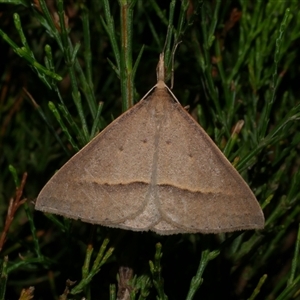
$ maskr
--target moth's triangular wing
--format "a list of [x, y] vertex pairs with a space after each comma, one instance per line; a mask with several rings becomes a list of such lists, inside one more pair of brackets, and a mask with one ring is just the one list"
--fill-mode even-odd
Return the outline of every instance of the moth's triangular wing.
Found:
[[64, 165], [49, 181], [39, 194], [35, 209], [89, 222], [118, 227], [117, 223], [122, 222], [128, 218], [132, 218], [141, 213], [145, 205], [152, 169], [152, 160], [154, 149], [154, 140], [155, 121], [147, 111], [148, 103], [147, 99], [141, 101], [114, 121], [81, 150]]
[[153, 229], [159, 233], [164, 234], [186, 232], [216, 233], [247, 229], [264, 228], [264, 217], [261, 209], [254, 195], [242, 178], [206, 133], [199, 125], [182, 107], [179, 103], [175, 102], [170, 94], [165, 100], [166, 106], [162, 123], [160, 127], [157, 162], [153, 162], [157, 165], [157, 190], [158, 206], [162, 216], [162, 222], [156, 225]]

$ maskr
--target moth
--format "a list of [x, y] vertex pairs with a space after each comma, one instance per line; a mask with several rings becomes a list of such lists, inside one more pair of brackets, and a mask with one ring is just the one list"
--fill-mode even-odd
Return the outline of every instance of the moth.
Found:
[[264, 216], [260, 206], [253, 193], [239, 174], [203, 129], [182, 106], [165, 83], [164, 55], [161, 54], [157, 69], [157, 83], [138, 103], [115, 120], [75, 155], [57, 172], [53, 176], [38, 195], [35, 208], [42, 211], [56, 214], [90, 223], [136, 231], [146, 231], [150, 230], [163, 235], [181, 233], [213, 233], [230, 232], [238, 230], [259, 229], [264, 228]]

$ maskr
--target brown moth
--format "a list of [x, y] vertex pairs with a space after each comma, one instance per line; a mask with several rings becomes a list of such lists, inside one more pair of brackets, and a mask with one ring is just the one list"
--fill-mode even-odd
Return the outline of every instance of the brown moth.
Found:
[[164, 82], [164, 56], [161, 54], [157, 70], [157, 84], [134, 106], [115, 120], [74, 156], [53, 176], [39, 194], [35, 208], [44, 212], [53, 213], [95, 224], [138, 231], [151, 230], [162, 235], [180, 233], [211, 233], [230, 232], [238, 230], [259, 229], [264, 228], [264, 216], [259, 204], [251, 190], [239, 174], [202, 128], [185, 110]]

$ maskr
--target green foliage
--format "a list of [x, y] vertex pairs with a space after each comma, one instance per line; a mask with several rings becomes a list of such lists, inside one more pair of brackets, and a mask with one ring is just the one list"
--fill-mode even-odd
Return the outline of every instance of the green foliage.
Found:
[[[52, 6], [43, 0], [33, 2], [0, 0], [3, 8], [0, 22], [1, 48], [0, 138], [1, 159], [0, 186], [1, 261], [0, 299], [29, 299], [33, 293], [37, 299], [71, 299], [117, 299], [116, 275], [121, 265], [132, 267], [135, 275], [123, 284], [130, 292], [130, 299], [299, 299], [300, 280], [298, 259], [300, 239], [299, 220], [300, 206], [299, 201], [300, 171], [299, 148], [300, 140], [299, 127], [300, 109], [298, 44], [300, 37], [300, 8], [297, 0], [240, 1], [177, 0], [165, 1], [107, 0], [69, 3], [58, 0]], [[164, 49], [168, 79], [175, 69], [174, 93], [184, 106], [189, 105], [192, 113], [247, 181], [262, 206], [266, 219], [265, 230], [215, 235], [187, 235], [159, 236], [152, 233], [139, 233], [95, 226], [33, 211], [32, 201], [52, 174], [109, 123], [139, 100], [156, 83], [155, 70], [159, 55]], [[174, 66], [172, 55], [177, 47]]]

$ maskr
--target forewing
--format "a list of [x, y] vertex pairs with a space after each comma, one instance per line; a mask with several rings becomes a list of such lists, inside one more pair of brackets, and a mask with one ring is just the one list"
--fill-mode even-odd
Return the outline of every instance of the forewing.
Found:
[[72, 158], [54, 175], [40, 193], [37, 200], [36, 209], [77, 219], [78, 218], [88, 222], [114, 226], [128, 218], [132, 218], [140, 213], [146, 204], [146, 196], [150, 182], [152, 161], [154, 146], [153, 140], [154, 132], [153, 120], [147, 112], [147, 100], [143, 100], [113, 122]]
[[262, 211], [254, 195], [242, 178], [197, 122], [177, 103], [170, 97], [164, 118], [160, 131], [158, 160], [157, 165], [157, 191], [160, 209], [164, 222], [169, 224], [169, 231], [164, 232], [164, 226], [157, 226], [156, 231], [162, 234], [181, 232], [191, 232], [214, 233], [246, 229], [263, 228], [264, 224], [264, 219]]

